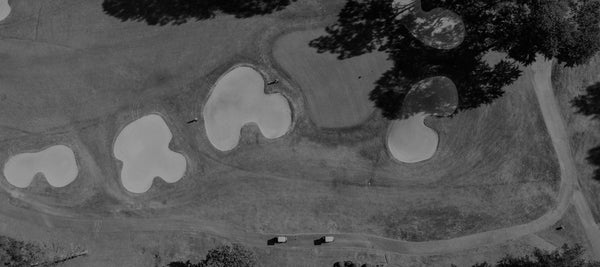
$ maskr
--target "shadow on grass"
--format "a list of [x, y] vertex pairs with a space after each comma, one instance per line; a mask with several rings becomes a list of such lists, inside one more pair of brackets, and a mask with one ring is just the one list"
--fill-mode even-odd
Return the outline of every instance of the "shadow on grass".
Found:
[[219, 13], [234, 15], [237, 18], [246, 18], [258, 15], [265, 15], [283, 9], [296, 0], [187, 0], [104, 0], [102, 6], [105, 13], [124, 21], [143, 21], [150, 25], [177, 25], [185, 23], [191, 20], [202, 20], [214, 18]]
[[[311, 41], [309, 45], [321, 53], [336, 53], [340, 60], [376, 51], [387, 53], [394, 66], [378, 80], [370, 94], [370, 99], [387, 119], [398, 119], [407, 115], [402, 112], [403, 100], [413, 85], [429, 77], [443, 76], [448, 78], [457, 86], [459, 103], [457, 111], [473, 109], [493, 102], [504, 94], [504, 88], [521, 76], [520, 66], [533, 63], [539, 53], [549, 58], [558, 58], [557, 62], [570, 66], [586, 63], [600, 48], [600, 3], [590, 1], [580, 5], [565, 5], [563, 1], [539, 1], [531, 0], [521, 1], [439, 0], [406, 1], [386, 0], [347, 0], [339, 14], [337, 22], [326, 28], [326, 34]], [[505, 53], [506, 58], [494, 64], [487, 63], [486, 55], [493, 51]], [[447, 21], [453, 21], [452, 25], [462, 25], [445, 30]]]
[[[376, 83], [370, 94], [370, 99], [387, 119], [397, 119], [409, 117], [415, 114], [406, 114], [402, 109], [403, 100], [414, 85], [429, 77], [442, 76], [449, 78], [457, 87], [459, 101], [458, 110], [472, 109], [492, 102], [503, 95], [503, 87], [511, 84], [522, 74], [515, 63], [504, 60], [490, 67], [483, 56], [489, 52], [489, 44], [483, 44], [490, 38], [484, 22], [488, 20], [485, 14], [478, 14], [471, 9], [466, 9], [472, 13], [464, 22], [464, 30], [449, 31], [437, 38], [443, 43], [447, 40], [455, 40], [459, 39], [463, 42], [452, 49], [440, 49], [427, 44], [432, 42], [423, 41], [431, 35], [419, 34], [415, 28], [435, 28], [436, 20], [427, 21], [431, 25], [425, 25], [419, 18], [419, 12], [409, 12], [399, 18], [398, 7], [393, 5], [391, 0], [371, 0], [363, 1], [349, 0], [340, 13], [337, 23], [326, 28], [327, 34], [311, 41], [310, 45], [320, 53], [327, 52], [337, 54], [340, 59], [348, 58], [375, 51], [387, 52], [393, 66]], [[433, 10], [442, 10], [440, 14], [447, 14], [442, 8]], [[464, 40], [457, 36], [467, 34]], [[414, 21], [421, 21], [421, 25], [416, 25]], [[441, 1], [428, 1], [437, 4]], [[407, 10], [414, 7], [406, 6]]]
[[[591, 116], [592, 119], [600, 121], [600, 83], [596, 83], [586, 88], [586, 93], [575, 98], [572, 102], [573, 107], [577, 108], [577, 113], [587, 116]], [[600, 146], [596, 146], [598, 147], [593, 148], [588, 151], [587, 161], [592, 165], [597, 167], [594, 173], [593, 179], [600, 182]]]

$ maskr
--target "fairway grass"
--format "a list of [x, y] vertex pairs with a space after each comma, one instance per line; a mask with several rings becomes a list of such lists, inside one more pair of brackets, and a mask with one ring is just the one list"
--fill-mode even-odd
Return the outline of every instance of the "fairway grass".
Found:
[[364, 122], [374, 111], [373, 103], [369, 99], [369, 92], [374, 88], [376, 80], [387, 70], [391, 67], [391, 63], [386, 60], [387, 55], [380, 53], [372, 53], [349, 59], [339, 60], [335, 54], [325, 53], [317, 53], [317, 49], [308, 45], [311, 40], [325, 34], [323, 29], [291, 32], [280, 37], [274, 44], [273, 55], [276, 60], [300, 89], [306, 98], [311, 120], [319, 127], [332, 128], [352, 127]]

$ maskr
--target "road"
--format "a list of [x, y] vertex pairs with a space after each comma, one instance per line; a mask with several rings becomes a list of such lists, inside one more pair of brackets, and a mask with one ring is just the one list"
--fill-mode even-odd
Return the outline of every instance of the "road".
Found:
[[[594, 256], [600, 259], [600, 230], [594, 221], [586, 201], [578, 188], [577, 173], [569, 144], [565, 124], [552, 88], [550, 79], [552, 67], [552, 61], [539, 60], [530, 68], [533, 72], [532, 80], [546, 126], [551, 137], [561, 171], [561, 180], [557, 204], [550, 212], [531, 222], [506, 228], [473, 234], [451, 239], [421, 242], [410, 242], [363, 234], [333, 234], [337, 241], [322, 248], [354, 248], [387, 251], [405, 254], [422, 255], [449, 253], [501, 243], [523, 237], [546, 229], [554, 225], [565, 213], [572, 203], [575, 207], [591, 243]], [[266, 234], [254, 233], [228, 228], [222, 224], [194, 219], [178, 218], [135, 219], [104, 218], [101, 223], [92, 219], [74, 218], [57, 215], [43, 214], [34, 211], [21, 209], [4, 202], [0, 204], [0, 211], [18, 220], [25, 220], [29, 221], [33, 218], [39, 218], [35, 224], [57, 228], [66, 228], [75, 232], [92, 232], [105, 233], [147, 231], [179, 231], [207, 233], [254, 246], [267, 246], [267, 240], [278, 234], [289, 236], [289, 242], [280, 248], [314, 247], [313, 240], [327, 233], [270, 233]]]

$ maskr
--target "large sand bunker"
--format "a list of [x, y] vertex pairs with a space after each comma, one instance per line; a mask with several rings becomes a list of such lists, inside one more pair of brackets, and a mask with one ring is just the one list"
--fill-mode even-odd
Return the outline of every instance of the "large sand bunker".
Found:
[[73, 151], [69, 147], [62, 145], [56, 145], [35, 153], [24, 153], [15, 155], [8, 160], [4, 167], [4, 175], [9, 183], [16, 187], [24, 188], [29, 186], [36, 174], [40, 173], [44, 175], [50, 185], [54, 187], [63, 187], [69, 184], [76, 179], [78, 173], [78, 169]]
[[8, 0], [0, 0], [0, 21], [5, 20], [3, 19], [7, 18], [11, 11], [11, 8], [8, 2]]
[[264, 94], [265, 83], [262, 75], [252, 68], [243, 66], [235, 68], [224, 75], [218, 80], [204, 108], [203, 114], [206, 132], [209, 140], [214, 147], [222, 151], [230, 151], [238, 145], [241, 129], [245, 125], [249, 123], [255, 123], [266, 138], [273, 139], [283, 136], [288, 130], [291, 124], [291, 112], [288, 101], [280, 94]]
[[187, 164], [185, 157], [181, 154], [171, 151], [168, 146], [172, 138], [172, 133], [163, 119], [158, 115], [152, 114], [143, 117], [129, 124], [119, 133], [114, 144], [114, 153], [115, 157], [123, 162], [121, 173], [121, 178], [123, 186], [129, 191], [135, 193], [142, 193], [151, 188], [154, 177], [159, 177], [168, 183], [172, 183], [176, 182], [183, 177]]
[[402, 108], [402, 119], [395, 121], [391, 124], [387, 139], [387, 145], [389, 150], [393, 157], [400, 161], [407, 163], [414, 163], [426, 160], [430, 158], [435, 154], [439, 142], [439, 138], [436, 132], [425, 125], [424, 121], [429, 115], [438, 116], [447, 116], [452, 114], [457, 107], [458, 101], [458, 96], [456, 88], [453, 82], [447, 78], [441, 76], [426, 79], [418, 83], [409, 91], [404, 100]]

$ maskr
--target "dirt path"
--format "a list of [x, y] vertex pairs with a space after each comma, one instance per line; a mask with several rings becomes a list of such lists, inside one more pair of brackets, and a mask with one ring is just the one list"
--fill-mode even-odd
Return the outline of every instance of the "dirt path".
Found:
[[[539, 59], [532, 67], [534, 74], [534, 84], [546, 125], [553, 141], [556, 152], [560, 163], [562, 183], [561, 188], [561, 194], [564, 190], [566, 183], [568, 183], [569, 191], [573, 191], [574, 186], [575, 190], [572, 194], [571, 202], [575, 207], [591, 245], [592, 253], [596, 259], [600, 259], [600, 230], [593, 217], [589, 206], [582, 193], [578, 190], [577, 177], [575, 166], [570, 149], [568, 136], [563, 118], [560, 114], [558, 104], [552, 88], [551, 81], [552, 62]], [[561, 204], [564, 200], [561, 197]]]

